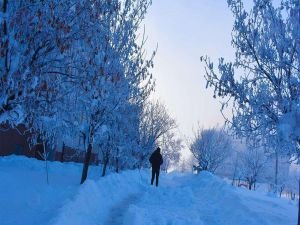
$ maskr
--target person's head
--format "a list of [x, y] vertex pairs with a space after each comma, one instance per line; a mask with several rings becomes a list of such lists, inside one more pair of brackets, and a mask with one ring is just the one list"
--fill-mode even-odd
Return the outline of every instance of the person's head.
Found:
[[157, 152], [161, 152], [159, 151], [161, 150], [158, 146], [156, 150]]

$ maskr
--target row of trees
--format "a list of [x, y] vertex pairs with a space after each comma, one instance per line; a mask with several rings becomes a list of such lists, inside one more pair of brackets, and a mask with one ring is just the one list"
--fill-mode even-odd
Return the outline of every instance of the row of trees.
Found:
[[[279, 155], [284, 155], [299, 162], [300, 138], [300, 43], [300, 2], [296, 0], [281, 0], [276, 7], [271, 0], [255, 0], [250, 10], [245, 9], [242, 0], [228, 0], [228, 5], [233, 14], [234, 22], [232, 33], [232, 45], [235, 50], [235, 60], [227, 63], [224, 58], [220, 58], [216, 66], [208, 56], [202, 56], [201, 60], [205, 66], [205, 77], [207, 81], [207, 87], [213, 88], [215, 97], [222, 99], [221, 109], [222, 113], [228, 108], [232, 108], [232, 118], [226, 118], [226, 123], [236, 136], [247, 141], [247, 143], [259, 145], [275, 156], [277, 164]], [[300, 225], [300, 208], [299, 206], [298, 223]]]
[[277, 158], [273, 155], [268, 153], [263, 147], [243, 141], [235, 139], [227, 133], [224, 129], [216, 128], [205, 129], [199, 128], [194, 134], [194, 136], [190, 143], [189, 147], [194, 157], [194, 171], [200, 172], [206, 170], [228, 178], [232, 180], [232, 185], [241, 186], [245, 186], [251, 190], [256, 188], [257, 182], [269, 184], [269, 191], [277, 193], [280, 195], [284, 192], [295, 192], [297, 188], [294, 181], [296, 177], [292, 174], [289, 174], [289, 157], [282, 157]]
[[221, 108], [222, 112], [232, 106], [233, 114], [232, 118], [226, 118], [227, 124], [237, 136], [262, 145], [271, 146], [270, 150], [275, 154], [283, 153], [299, 159], [300, 135], [299, 129], [300, 107], [300, 55], [299, 34], [300, 20], [299, 1], [291, 0], [283, 0], [278, 7], [274, 6], [270, 0], [263, 0], [255, 1], [253, 7], [249, 12], [244, 9], [242, 0], [229, 0], [228, 4], [235, 18], [232, 34], [232, 45], [235, 50], [235, 61], [227, 62], [221, 57], [216, 69], [209, 57], [201, 57], [206, 69], [205, 77], [207, 81], [207, 87], [214, 88], [214, 97], [220, 97], [223, 101]]
[[[112, 0], [108, 1], [96, 0], [67, 1], [39, 0], [31, 0], [13, 1], [1, 0], [0, 25], [0, 123], [15, 128], [20, 124], [25, 125], [30, 136], [30, 142], [32, 146], [39, 144], [43, 146], [43, 159], [47, 159], [48, 151], [57, 147], [58, 142], [65, 142], [73, 147], [78, 147], [86, 151], [85, 161], [81, 180], [82, 184], [87, 177], [91, 155], [96, 147], [99, 151], [104, 165], [103, 176], [108, 164], [113, 165], [117, 170], [125, 168], [139, 167], [145, 165], [147, 156], [162, 139], [167, 137], [175, 126], [175, 122], [167, 113], [164, 106], [149, 102], [148, 98], [155, 85], [151, 72], [155, 51], [147, 58], [144, 50], [145, 38], [138, 35], [139, 26], [144, 17], [151, 2], [150, 0]], [[167, 142], [172, 143], [175, 138], [170, 138]]]

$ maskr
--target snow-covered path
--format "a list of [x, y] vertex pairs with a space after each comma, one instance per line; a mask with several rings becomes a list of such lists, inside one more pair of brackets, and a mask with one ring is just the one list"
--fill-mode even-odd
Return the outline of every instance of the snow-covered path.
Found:
[[246, 190], [231, 187], [222, 180], [208, 173], [203, 173], [197, 177], [193, 175], [172, 174], [168, 176], [162, 176], [161, 185], [159, 188], [148, 186], [144, 186], [144, 193], [139, 199], [135, 197], [132, 202], [125, 200], [126, 204], [122, 205], [119, 209], [122, 213], [122, 218], [118, 216], [117, 220], [112, 219], [111, 221], [118, 221], [118, 223], [106, 224], [109, 225], [170, 225], [183, 225], [187, 224], [192, 225], [239, 225], [243, 224], [252, 225], [291, 225], [296, 224], [296, 208], [294, 204], [290, 204], [280, 199], [268, 197], [257, 193]]
[[87, 180], [84, 184], [79, 186], [78, 181], [81, 170], [81, 164], [72, 164], [50, 163], [50, 185], [45, 184], [43, 162], [21, 157], [0, 158], [0, 225], [246, 225], [296, 225], [297, 203], [286, 200], [267, 196], [267, 194], [255, 192], [233, 187], [214, 175], [204, 172], [198, 175], [177, 173], [161, 174], [159, 188], [150, 185], [150, 171], [125, 171], [118, 174], [111, 174], [103, 178], [99, 178], [100, 171], [96, 167], [91, 169], [89, 176], [92, 180]]
[[219, 178], [209, 173], [203, 172], [198, 175], [175, 173], [161, 176], [160, 184], [159, 188], [149, 185], [150, 172], [144, 171], [141, 177], [137, 171], [128, 171], [120, 174], [113, 174], [101, 179], [97, 182], [91, 181], [87, 182], [74, 201], [64, 207], [60, 215], [57, 219], [55, 225], [82, 225], [86, 224], [91, 225], [245, 225], [296, 225], [296, 203], [285, 200], [267, 196], [263, 194], [233, 187], [229, 185]]

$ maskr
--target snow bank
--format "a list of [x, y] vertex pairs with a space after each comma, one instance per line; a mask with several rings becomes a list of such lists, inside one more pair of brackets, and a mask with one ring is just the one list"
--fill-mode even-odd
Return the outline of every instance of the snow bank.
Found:
[[[45, 166], [44, 162], [31, 158], [19, 156], [9, 156], [7, 157], [0, 157], [0, 215], [0, 225], [40, 225], [47, 224], [58, 212], [59, 208], [63, 207], [64, 204], [77, 193], [80, 187], [79, 183], [82, 168], [82, 164], [70, 163], [49, 162], [49, 186], [46, 182]], [[90, 176], [95, 178], [100, 177], [100, 173], [99, 168], [91, 167]]]
[[144, 187], [144, 183], [141, 182], [141, 178], [137, 171], [126, 171], [119, 174], [112, 174], [97, 181], [88, 180], [80, 190], [74, 200], [65, 205], [61, 210], [58, 216], [53, 223], [53, 225], [79, 225], [90, 224], [88, 225], [97, 224], [106, 224], [110, 219], [109, 215], [113, 207], [117, 205], [124, 199], [131, 195], [139, 193]]

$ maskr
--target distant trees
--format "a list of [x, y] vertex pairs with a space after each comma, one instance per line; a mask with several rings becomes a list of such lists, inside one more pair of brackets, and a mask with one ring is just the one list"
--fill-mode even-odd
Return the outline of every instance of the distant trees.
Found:
[[[176, 122], [169, 114], [164, 104], [163, 104], [158, 101], [150, 101], [145, 103], [141, 116], [140, 130], [139, 128], [140, 135], [139, 146], [143, 151], [138, 152], [137, 155], [142, 166], [148, 163], [148, 157], [150, 153], [154, 150], [156, 146], [162, 144], [162, 145], [167, 144], [167, 142], [163, 143], [164, 137], [166, 141], [167, 135], [171, 135], [172, 130], [173, 130], [177, 127]], [[168, 146], [170, 146], [170, 141], [171, 141], [169, 136], [168, 141]], [[175, 147], [174, 151], [177, 151]]]
[[255, 189], [256, 187], [255, 186], [258, 179], [262, 176], [265, 171], [266, 161], [266, 156], [263, 150], [264, 149], [247, 146], [249, 147], [244, 151], [240, 153], [241, 161], [241, 165], [240, 163], [241, 169], [241, 173], [244, 179], [246, 179], [248, 186], [249, 190]]
[[190, 144], [189, 148], [193, 155], [196, 161], [197, 165], [193, 168], [199, 172], [205, 170], [213, 172], [224, 162], [224, 160], [230, 156], [232, 149], [232, 143], [231, 139], [225, 132], [225, 131], [217, 128], [213, 128], [207, 129], [199, 128], [194, 134], [194, 136]]
[[[148, 167], [150, 154], [154, 151], [157, 146], [161, 147], [164, 160], [163, 169], [167, 171], [170, 165], [179, 161], [182, 147], [183, 147], [179, 138], [175, 136], [174, 129], [176, 126], [175, 120], [170, 116], [163, 104], [157, 101], [146, 101], [142, 108], [133, 105], [132, 111], [126, 111], [127, 113], [121, 117], [117, 122], [102, 127], [100, 138], [97, 142], [100, 151], [99, 154], [103, 164], [103, 171], [102, 175], [104, 176], [108, 167], [112, 168], [116, 171], [127, 168], [135, 168]], [[140, 113], [134, 114], [135, 110], [141, 110]]]
[[180, 163], [181, 151], [183, 150], [184, 146], [181, 139], [177, 137], [174, 131], [170, 131], [165, 134], [162, 137], [159, 143], [163, 157], [164, 162], [162, 166], [160, 167], [167, 173], [171, 166], [176, 167], [178, 167], [179, 161]]
[[[204, 170], [228, 177], [232, 177], [232, 184], [238, 186], [243, 185], [251, 190], [256, 190], [256, 182], [264, 182], [273, 184], [274, 177], [274, 173], [271, 173], [275, 165], [272, 165], [273, 161], [267, 155], [264, 148], [253, 143], [251, 144], [248, 142], [234, 139], [222, 129], [216, 128], [207, 129], [199, 128], [195, 133], [194, 131], [194, 136], [190, 143], [189, 148], [193, 156], [195, 165], [193, 167], [198, 173]], [[280, 175], [284, 171], [279, 171]]]

